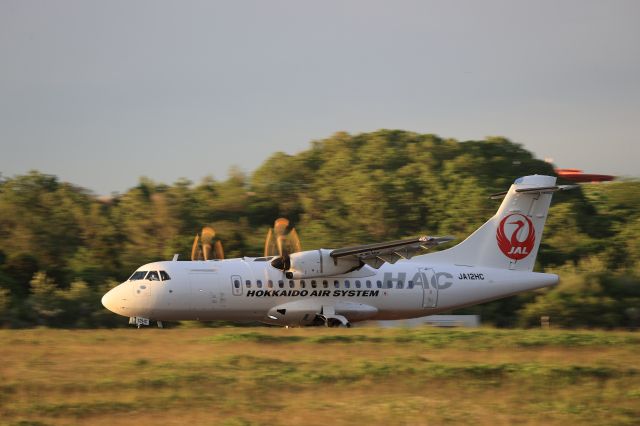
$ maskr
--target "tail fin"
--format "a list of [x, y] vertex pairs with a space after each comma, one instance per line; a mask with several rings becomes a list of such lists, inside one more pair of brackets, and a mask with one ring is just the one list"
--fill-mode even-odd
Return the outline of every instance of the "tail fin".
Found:
[[504, 199], [496, 214], [461, 243], [447, 250], [425, 255], [431, 261], [454, 263], [458, 265], [479, 266], [525, 271], [532, 271], [534, 266], [553, 192], [565, 188], [555, 186], [556, 178], [551, 176], [534, 175], [518, 178], [506, 193], [494, 194], [493, 199], [504, 195]]

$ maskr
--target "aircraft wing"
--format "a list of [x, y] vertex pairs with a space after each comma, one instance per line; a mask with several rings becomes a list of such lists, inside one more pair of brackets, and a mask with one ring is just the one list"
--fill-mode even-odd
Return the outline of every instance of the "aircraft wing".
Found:
[[335, 259], [342, 258], [349, 258], [356, 259], [376, 269], [386, 262], [392, 264], [401, 259], [408, 259], [434, 246], [454, 240], [454, 238], [449, 236], [437, 237], [439, 236], [421, 236], [421, 237], [378, 243], [350, 247], [332, 250], [330, 256]]

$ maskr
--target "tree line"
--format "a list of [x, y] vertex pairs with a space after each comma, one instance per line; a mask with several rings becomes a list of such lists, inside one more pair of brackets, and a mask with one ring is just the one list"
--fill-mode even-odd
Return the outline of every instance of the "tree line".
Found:
[[[520, 145], [502, 137], [466, 142], [392, 129], [354, 135], [341, 132], [323, 140], [313, 141], [308, 149], [295, 155], [275, 153], [250, 175], [233, 168], [225, 181], [206, 177], [196, 184], [184, 178], [170, 185], [140, 177], [138, 185], [121, 194], [100, 198], [86, 189], [37, 171], [0, 180], [0, 322], [3, 326], [106, 327], [125, 325], [127, 320], [105, 311], [99, 298], [111, 287], [126, 279], [139, 265], [178, 254], [188, 260], [194, 236], [204, 225], [213, 226], [224, 245], [226, 256], [261, 255], [267, 230], [280, 215], [290, 219], [301, 236], [303, 248], [338, 247], [422, 235], [453, 235], [461, 240], [494, 214], [499, 204], [487, 195], [507, 189], [516, 177], [531, 174], [555, 174], [551, 165], [538, 159]], [[481, 314], [483, 321], [500, 326], [536, 326], [541, 315], [549, 315], [553, 325], [569, 327], [627, 327], [636, 325], [640, 314], [640, 181], [627, 180], [606, 184], [590, 184], [554, 196], [535, 270], [560, 273], [561, 283], [552, 289], [528, 293], [461, 311]]]

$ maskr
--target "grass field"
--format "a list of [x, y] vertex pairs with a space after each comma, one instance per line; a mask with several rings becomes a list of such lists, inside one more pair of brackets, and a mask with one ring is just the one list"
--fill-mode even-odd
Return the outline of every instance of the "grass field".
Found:
[[0, 330], [0, 424], [30, 425], [69, 424], [115, 425], [125, 424], [258, 425], [300, 424], [305, 425], [386, 424], [397, 425], [455, 424], [640, 424], [640, 334], [619, 332], [562, 331], [403, 329], [322, 329], [232, 328], [216, 329], [154, 329], [84, 330]]

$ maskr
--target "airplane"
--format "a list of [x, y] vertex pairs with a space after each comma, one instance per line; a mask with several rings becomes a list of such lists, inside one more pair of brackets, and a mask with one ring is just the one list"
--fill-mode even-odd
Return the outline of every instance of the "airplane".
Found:
[[129, 318], [130, 323], [140, 326], [156, 320], [161, 328], [163, 321], [198, 320], [258, 321], [266, 324], [293, 327], [316, 325], [331, 327], [350, 327], [352, 323], [368, 320], [390, 320], [415, 318], [478, 304], [536, 289], [552, 286], [558, 283], [559, 277], [554, 274], [532, 272], [553, 193], [571, 186], [556, 186], [556, 176], [532, 175], [516, 179], [508, 191], [491, 195], [495, 199], [503, 199], [497, 213], [461, 243], [445, 250], [424, 254], [424, 250], [451, 241], [451, 237], [424, 236], [402, 240], [335, 249], [321, 249], [287, 253], [277, 256], [249, 257], [219, 260], [178, 261], [177, 254], [172, 260], [149, 263], [138, 268], [128, 280], [112, 289], [103, 296], [102, 303], [110, 311]]

